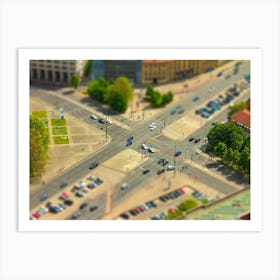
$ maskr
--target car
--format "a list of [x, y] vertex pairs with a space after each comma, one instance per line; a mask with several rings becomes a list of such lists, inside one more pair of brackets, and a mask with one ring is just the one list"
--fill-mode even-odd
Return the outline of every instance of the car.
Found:
[[124, 219], [129, 219], [129, 215], [126, 213], [122, 213], [121, 215], [120, 213], [120, 217]]
[[169, 163], [169, 161], [164, 159], [163, 163], [162, 161], [162, 166], [164, 166]]
[[161, 219], [157, 216], [152, 216], [151, 219], [154, 220], [159, 220]]
[[67, 208], [64, 204], [60, 203], [60, 204], [57, 205], [64, 210]]
[[82, 187], [81, 190], [82, 192], [87, 193], [88, 193], [88, 191], [87, 187]]
[[92, 212], [98, 209], [98, 206], [94, 205], [92, 206], [88, 209]]
[[157, 174], [161, 174], [165, 172], [165, 169], [161, 169], [157, 171]]
[[84, 195], [80, 192], [76, 192], [75, 195], [76, 196], [80, 198], [82, 198]]
[[132, 142], [131, 141], [127, 141], [126, 146], [128, 146], [132, 145]]
[[104, 124], [106, 123], [106, 120], [102, 118], [101, 118], [97, 120], [99, 121], [97, 122]]
[[180, 109], [180, 111], [179, 109], [177, 113], [180, 114], [182, 114], [186, 111], [184, 109]]
[[128, 142], [130, 142], [135, 138], [133, 136], [129, 136], [127, 139]]
[[96, 115], [92, 114], [90, 118], [94, 120], [98, 120], [98, 117]]
[[150, 147], [148, 150], [148, 152], [153, 153], [155, 153], [155, 150], [154, 149]]
[[41, 216], [46, 213], [50, 211], [45, 207], [42, 207], [40, 208], [35, 212], [37, 213]]
[[32, 216], [31, 217], [30, 215], [29, 220], [35, 220], [37, 219]]
[[217, 75], [217, 77], [219, 77], [223, 75], [222, 71], [221, 73], [220, 71]]
[[128, 184], [127, 183], [123, 183], [121, 186], [121, 190], [124, 190], [128, 188]]
[[171, 165], [167, 166], [167, 170], [166, 168], [167, 171], [175, 170], [175, 167]]
[[130, 212], [129, 213], [134, 216], [135, 216], [139, 213], [133, 209], [132, 209], [128, 211]]
[[218, 124], [218, 121], [214, 121], [213, 123], [212, 121], [212, 125], [214, 125]]
[[165, 197], [167, 196], [162, 196], [158, 198], [163, 202], [165, 202], [169, 199]]
[[202, 194], [198, 191], [194, 191], [192, 194], [192, 196], [196, 198]]
[[58, 213], [62, 211], [63, 209], [62, 208], [55, 205], [53, 205], [49, 207], [50, 212], [54, 213]]
[[196, 138], [194, 141], [194, 143], [197, 143], [201, 141], [201, 139], [200, 138]]
[[74, 213], [72, 216], [72, 219], [76, 219], [80, 217], [81, 215], [81, 213], [80, 212], [76, 212], [78, 213]]
[[91, 175], [87, 177], [87, 179], [93, 181], [95, 179], [94, 176]]
[[147, 210], [144, 206], [145, 205], [140, 205], [139, 207], [142, 211], [143, 212]]
[[175, 190], [174, 193], [175, 193], [179, 196], [181, 196], [182, 193], [178, 190]]
[[151, 126], [150, 129], [152, 131], [153, 131], [158, 127], [154, 126]]
[[97, 167], [99, 164], [98, 162], [94, 162], [90, 165], [89, 169], [93, 169]]
[[45, 194], [44, 194], [40, 196], [40, 201], [44, 201], [49, 197]]
[[165, 218], [167, 216], [165, 212], [162, 212], [159, 216], [159, 217], [161, 220]]
[[149, 147], [145, 144], [143, 144], [141, 145], [142, 149], [147, 150], [148, 150]]
[[103, 180], [98, 177], [98, 178], [95, 179], [94, 184], [95, 182], [98, 186], [99, 185], [103, 183]]
[[62, 181], [60, 184], [60, 188], [63, 188], [67, 186], [69, 184], [65, 181]]
[[62, 192], [62, 194], [61, 195], [66, 198], [69, 198], [69, 194], [66, 192]]
[[231, 75], [226, 75], [225, 78], [226, 80], [231, 78]]
[[83, 209], [88, 206], [87, 202], [85, 202], [81, 204], [79, 208], [82, 210]]
[[149, 124], [149, 127], [156, 127], [156, 123], [153, 122]]
[[89, 183], [87, 187], [90, 189], [92, 189], [96, 187], [98, 185], [96, 183], [92, 182], [90, 184]]
[[68, 206], [70, 206], [74, 203], [73, 200], [69, 199], [65, 199], [67, 200], [64, 200], [64, 204]]
[[38, 213], [33, 213], [31, 216], [36, 219], [38, 219], [42, 216]]
[[175, 153], [175, 157], [176, 157], [182, 154], [182, 152], [180, 151], [176, 151]]
[[46, 207], [48, 208], [52, 206], [54, 204], [51, 202], [47, 202]]
[[172, 192], [170, 193], [169, 194], [172, 199], [174, 199], [178, 196], [174, 193]]
[[192, 137], [190, 139], [189, 137], [189, 142], [191, 142], [196, 138]]
[[200, 97], [196, 96], [193, 98], [193, 102], [195, 102], [199, 100], [199, 98]]
[[171, 110], [170, 113], [172, 115], [176, 114], [177, 110], [175, 108]]
[[166, 160], [164, 158], [160, 158], [157, 163], [157, 164], [161, 164]]
[[186, 191], [182, 188], [178, 189], [178, 191], [182, 194], [186, 193], [184, 192]]
[[157, 204], [153, 201], [151, 201], [149, 202], [152, 207], [156, 208], [157, 206]]
[[146, 174], [150, 172], [150, 169], [144, 169], [143, 172], [143, 174]]
[[134, 210], [139, 214], [139, 213], [144, 212], [138, 207], [137, 206]]

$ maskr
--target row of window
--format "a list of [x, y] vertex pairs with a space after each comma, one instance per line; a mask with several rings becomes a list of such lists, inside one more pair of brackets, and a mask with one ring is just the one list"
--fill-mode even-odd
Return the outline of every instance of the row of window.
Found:
[[66, 72], [52, 71], [48, 70], [48, 71], [43, 70], [37, 71], [37, 69], [32, 69], [31, 75], [33, 80], [42, 80], [59, 82], [63, 82], [68, 83], [70, 80], [70, 78], [73, 73], [70, 75]]

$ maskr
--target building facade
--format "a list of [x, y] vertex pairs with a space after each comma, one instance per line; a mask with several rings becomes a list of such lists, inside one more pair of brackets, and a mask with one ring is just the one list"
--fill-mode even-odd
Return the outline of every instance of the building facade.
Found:
[[80, 77], [82, 77], [85, 64], [86, 64], [87, 60], [30, 60], [30, 83], [38, 82], [43, 83], [48, 83], [60, 85], [69, 85], [70, 83], [72, 74], [76, 74]]
[[103, 77], [107, 80], [111, 79], [115, 79], [121, 76], [125, 76], [126, 77], [134, 84], [141, 84], [141, 61], [139, 60], [95, 60], [92, 62], [91, 71], [91, 78], [95, 80], [101, 78], [99, 77]]

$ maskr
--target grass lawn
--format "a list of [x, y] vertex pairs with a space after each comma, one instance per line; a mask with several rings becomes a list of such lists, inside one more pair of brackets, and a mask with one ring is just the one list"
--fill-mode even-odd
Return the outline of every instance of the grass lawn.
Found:
[[53, 130], [53, 135], [67, 135], [67, 128], [65, 127], [54, 127]]
[[53, 118], [52, 120], [51, 118], [51, 122], [52, 126], [66, 126], [66, 120], [64, 119], [65, 120], [57, 119]]
[[32, 111], [32, 115], [39, 118], [43, 118], [47, 119], [47, 112], [45, 111]]
[[54, 144], [69, 144], [69, 141], [68, 136], [58, 136], [54, 137]]

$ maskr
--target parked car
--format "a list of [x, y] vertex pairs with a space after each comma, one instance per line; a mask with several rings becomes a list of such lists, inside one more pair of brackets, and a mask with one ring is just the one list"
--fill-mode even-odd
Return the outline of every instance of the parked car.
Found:
[[76, 192], [75, 194], [77, 197], [82, 198], [84, 195], [80, 192]]
[[98, 162], [94, 162], [90, 165], [90, 169], [92, 169], [96, 168], [99, 164]]
[[177, 113], [180, 114], [182, 114], [186, 111], [184, 109], [180, 109], [180, 111], [179, 109]]
[[143, 144], [141, 145], [142, 149], [147, 150], [148, 150], [149, 147], [147, 145]]
[[130, 212], [129, 213], [134, 216], [135, 216], [139, 213], [133, 209], [132, 209], [128, 211]]
[[33, 213], [31, 216], [36, 219], [38, 219], [42, 216], [38, 213]]
[[182, 154], [182, 152], [180, 151], [176, 151], [175, 155], [176, 157]]
[[171, 165], [167, 166], [167, 170], [166, 168], [167, 171], [175, 170], [175, 167]]
[[158, 198], [163, 202], [165, 202], [169, 199], [165, 197], [167, 196], [162, 196]]
[[191, 142], [196, 138], [192, 137], [190, 139], [189, 137], [189, 142]]
[[155, 153], [155, 150], [154, 149], [150, 147], [148, 150], [150, 153]]
[[101, 118], [97, 120], [99, 121], [97, 122], [104, 124], [106, 123], [106, 120], [102, 118]]
[[121, 186], [121, 190], [124, 190], [128, 188], [128, 184], [127, 183], [123, 183]]
[[94, 205], [92, 206], [88, 209], [92, 212], [98, 209], [98, 206]]
[[83, 209], [89, 205], [85, 202], [81, 204], [79, 208], [82, 210]]
[[103, 183], [103, 180], [98, 177], [98, 178], [95, 179], [94, 184], [95, 182], [98, 186], [99, 185]]
[[193, 98], [193, 102], [195, 102], [199, 100], [199, 98], [200, 97], [196, 96]]
[[60, 188], [63, 188], [67, 186], [69, 184], [65, 181], [62, 181], [60, 184]]
[[150, 172], [150, 169], [144, 169], [143, 172], [143, 174], [146, 174]]
[[172, 115], [176, 114], [177, 110], [175, 108], [171, 110], [170, 113]]
[[87, 177], [87, 179], [93, 181], [95, 179], [94, 176], [91, 175]]
[[98, 117], [96, 115], [92, 114], [91, 117], [91, 119], [96, 120], [98, 120]]
[[132, 145], [132, 142], [131, 141], [127, 141], [126, 146], [128, 146]]
[[78, 213], [74, 213], [72, 216], [72, 219], [76, 219], [81, 216], [81, 213], [80, 212], [76, 212]]
[[64, 200], [64, 204], [70, 206], [74, 203], [73, 200], [69, 199], [65, 199], [67, 200]]
[[120, 213], [120, 217], [124, 219], [129, 219], [129, 215], [126, 213], [122, 213], [121, 215]]
[[165, 169], [161, 169], [157, 171], [157, 174], [161, 174], [165, 172]]
[[92, 182], [89, 184], [88, 183], [88, 188], [91, 189], [95, 188], [97, 185], [96, 183]]
[[128, 142], [130, 142], [135, 138], [133, 136], [129, 136], [127, 139]]
[[44, 194], [40, 196], [40, 201], [43, 201], [47, 199], [49, 197], [45, 194]]
[[196, 143], [200, 142], [201, 139], [200, 138], [196, 138], [194, 141], [194, 143]]

